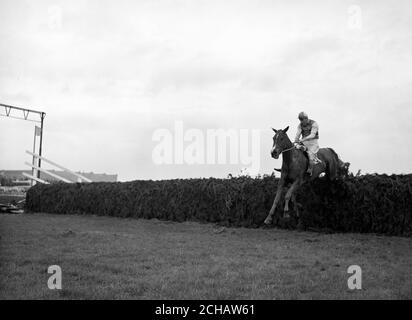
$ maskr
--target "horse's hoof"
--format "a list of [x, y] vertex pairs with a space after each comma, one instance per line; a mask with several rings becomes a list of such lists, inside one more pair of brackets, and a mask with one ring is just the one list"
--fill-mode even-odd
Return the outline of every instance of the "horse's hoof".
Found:
[[264, 222], [265, 225], [269, 225], [272, 224], [272, 219], [270, 218], [266, 218]]
[[284, 213], [283, 217], [286, 218], [290, 218], [289, 212], [288, 211], [284, 211]]

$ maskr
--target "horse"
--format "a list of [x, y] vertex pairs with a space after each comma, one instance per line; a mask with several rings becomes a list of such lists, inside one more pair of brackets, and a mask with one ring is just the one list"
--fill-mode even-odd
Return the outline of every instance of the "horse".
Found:
[[311, 177], [307, 173], [309, 159], [307, 154], [292, 143], [287, 134], [289, 126], [284, 129], [277, 130], [272, 128], [275, 133], [273, 140], [273, 145], [271, 151], [271, 156], [277, 160], [282, 153], [282, 158], [281, 176], [279, 181], [275, 198], [269, 213], [264, 222], [267, 226], [272, 223], [275, 210], [279, 202], [283, 188], [288, 183], [292, 183], [285, 196], [284, 218], [289, 218], [289, 202], [291, 198], [298, 218], [299, 214], [296, 199], [295, 192], [305, 181], [311, 181], [316, 178], [323, 172], [328, 180], [333, 180], [348, 174], [349, 162], [343, 162], [332, 148], [320, 148], [317, 155], [320, 162], [314, 165]]

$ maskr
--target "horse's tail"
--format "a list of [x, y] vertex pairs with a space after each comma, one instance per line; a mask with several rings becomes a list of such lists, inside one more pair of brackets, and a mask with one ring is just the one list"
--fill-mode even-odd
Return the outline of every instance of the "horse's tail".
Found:
[[327, 148], [328, 152], [329, 150], [329, 154], [326, 158], [326, 162], [325, 164], [326, 166], [325, 171], [326, 175], [329, 180], [334, 180], [338, 175], [338, 170], [339, 158], [336, 152], [331, 148]]
[[335, 149], [329, 148], [328, 148], [332, 153], [334, 156], [338, 164], [340, 159], [338, 155], [334, 150]]
[[346, 176], [348, 173], [348, 171], [350, 163], [348, 162], [343, 162], [336, 152], [332, 148], [328, 148], [331, 152], [333, 155], [335, 159], [335, 169], [336, 167], [335, 175], [332, 174], [331, 176], [336, 176], [334, 177], [341, 176]]

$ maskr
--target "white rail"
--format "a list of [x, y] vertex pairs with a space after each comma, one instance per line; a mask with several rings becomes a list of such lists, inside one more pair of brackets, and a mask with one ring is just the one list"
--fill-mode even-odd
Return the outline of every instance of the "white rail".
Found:
[[27, 177], [38, 182], [45, 184], [49, 184], [50, 183], [39, 178], [33, 176], [24, 172], [22, 174]]
[[49, 172], [49, 171], [32, 164], [25, 162], [25, 164], [37, 170], [45, 173], [57, 179], [67, 183], [73, 183], [73, 182], [69, 180], [51, 172]]
[[[50, 164], [66, 172], [68, 172], [77, 177], [81, 180], [79, 181], [82, 182], [82, 180], [86, 182], [91, 182], [93, 181], [89, 179], [80, 174], [75, 172], [60, 165], [44, 157], [34, 153], [26, 150], [26, 153], [33, 156], [34, 158], [41, 159], [41, 160]], [[59, 176], [51, 172], [37, 166], [36, 165], [25, 162], [25, 164], [41, 172], [43, 172], [60, 180], [69, 183], [73, 183], [73, 182], [65, 178]], [[26, 177], [28, 177], [33, 180], [43, 183], [48, 183], [43, 180], [27, 174], [23, 173]]]

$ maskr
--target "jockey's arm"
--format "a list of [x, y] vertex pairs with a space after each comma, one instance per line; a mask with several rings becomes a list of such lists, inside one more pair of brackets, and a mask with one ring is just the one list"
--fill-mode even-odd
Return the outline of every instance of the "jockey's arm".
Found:
[[301, 135], [301, 127], [299, 123], [297, 130], [297, 133], [295, 138], [295, 142], [298, 143], [299, 141], [299, 139]]
[[301, 142], [313, 139], [314, 137], [315, 139], [316, 134], [318, 131], [318, 125], [315, 121], [312, 125], [311, 133], [307, 136], [305, 138], [301, 139]]

